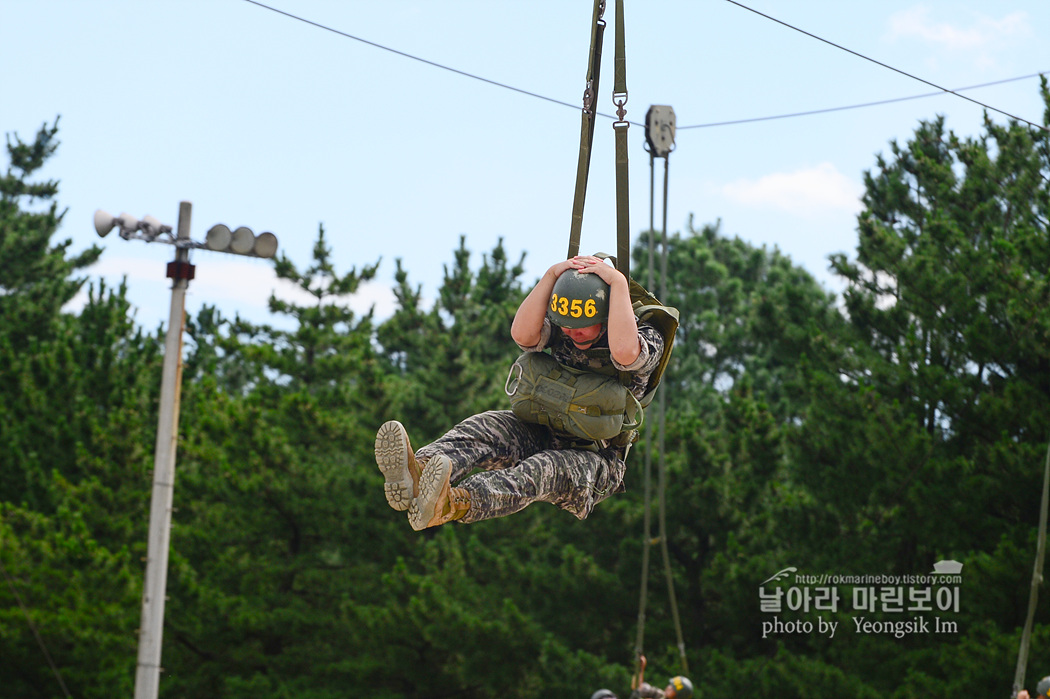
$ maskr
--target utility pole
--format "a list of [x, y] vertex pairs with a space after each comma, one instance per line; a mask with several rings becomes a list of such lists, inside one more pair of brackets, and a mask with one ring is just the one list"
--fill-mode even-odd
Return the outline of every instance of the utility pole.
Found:
[[177, 246], [179, 241], [189, 242], [191, 202], [180, 202], [175, 261], [168, 265], [167, 276], [173, 279], [170, 310], [165, 344], [155, 451], [155, 465], [152, 490], [145, 579], [143, 590], [140, 637], [134, 697], [138, 699], [152, 698], [158, 695], [164, 612], [174, 486], [182, 372], [182, 341], [185, 318], [185, 296], [189, 281], [193, 276], [194, 267], [189, 262], [189, 248]]
[[172, 238], [172, 228], [147, 215], [140, 221], [125, 213], [116, 218], [99, 209], [94, 216], [94, 227], [102, 238], [118, 225], [122, 239], [134, 239], [172, 244], [176, 247], [175, 260], [167, 264], [166, 276], [173, 280], [171, 301], [162, 372], [145, 574], [134, 699], [157, 699], [159, 690], [163, 628], [166, 597], [166, 582], [170, 545], [182, 375], [182, 342], [185, 319], [185, 297], [189, 281], [194, 278], [195, 267], [189, 261], [190, 248], [199, 248], [272, 259], [276, 252], [278, 239], [271, 233], [262, 233], [257, 238], [247, 226], [232, 231], [221, 223], [209, 229], [205, 243], [195, 243], [190, 239], [191, 203], [183, 200], [179, 207], [177, 234]]

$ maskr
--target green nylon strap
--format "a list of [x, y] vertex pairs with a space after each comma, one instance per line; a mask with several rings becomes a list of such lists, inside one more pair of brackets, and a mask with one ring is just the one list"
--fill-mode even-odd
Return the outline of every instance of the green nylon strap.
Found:
[[627, 130], [629, 125], [625, 121], [622, 126], [615, 127], [616, 167], [616, 203], [617, 225], [617, 268], [626, 278], [630, 279], [630, 241], [629, 218], [628, 167], [628, 153]]
[[627, 131], [630, 123], [625, 120], [627, 96], [623, 0], [616, 0], [616, 16], [613, 101], [618, 106], [617, 121], [613, 124], [615, 136], [615, 156], [617, 235], [617, 268], [630, 280], [630, 250], [628, 148]]
[[625, 46], [624, 17], [623, 0], [616, 0], [616, 19], [614, 69], [614, 80], [613, 95], [623, 95], [626, 99], [627, 91], [626, 79]]
[[599, 84], [602, 47], [605, 24], [602, 18], [605, 0], [595, 0], [594, 5], [586, 91], [584, 108], [581, 113], [581, 125], [580, 148], [570, 230], [570, 237], [567, 258], [575, 257], [579, 252], [582, 224], [595, 122], [595, 106]]
[[579, 159], [577, 169], [577, 179], [574, 197], [570, 229], [570, 237], [567, 258], [575, 257], [579, 253], [585, 197], [586, 194], [591, 146], [594, 130], [594, 116], [584, 111], [582, 116]]

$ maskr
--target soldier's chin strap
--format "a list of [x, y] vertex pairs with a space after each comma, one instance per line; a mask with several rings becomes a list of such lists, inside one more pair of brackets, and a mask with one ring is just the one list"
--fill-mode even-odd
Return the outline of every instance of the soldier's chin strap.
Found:
[[[630, 248], [628, 162], [626, 106], [628, 96], [626, 82], [623, 0], [616, 0], [616, 16], [613, 101], [617, 109], [614, 125], [615, 144], [617, 235], [617, 247], [616, 268], [630, 279]], [[580, 149], [570, 229], [570, 237], [567, 257], [572, 258], [579, 254], [581, 232], [596, 112], [594, 106], [599, 83], [602, 41], [605, 27], [603, 16], [607, 0], [595, 0], [590, 55], [583, 102]]]

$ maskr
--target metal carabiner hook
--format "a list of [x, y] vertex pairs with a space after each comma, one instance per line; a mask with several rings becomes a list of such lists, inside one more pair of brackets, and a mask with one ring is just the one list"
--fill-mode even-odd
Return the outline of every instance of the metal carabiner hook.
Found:
[[628, 100], [628, 94], [626, 93], [614, 93], [612, 100], [614, 104], [617, 108], [616, 112], [617, 118], [617, 123], [625, 123], [626, 110], [625, 106]]
[[[523, 371], [521, 364], [515, 362], [510, 369], [504, 390], [507, 396], [514, 396], [521, 379]], [[517, 377], [514, 377], [515, 368], [517, 371]], [[515, 385], [511, 388], [512, 378]]]

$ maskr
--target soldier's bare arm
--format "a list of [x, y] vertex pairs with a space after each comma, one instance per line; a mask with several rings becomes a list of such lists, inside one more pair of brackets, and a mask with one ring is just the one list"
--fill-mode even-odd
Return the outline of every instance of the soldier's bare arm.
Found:
[[511, 329], [511, 336], [517, 344], [523, 347], [532, 347], [539, 343], [544, 319], [554, 285], [560, 275], [567, 270], [579, 267], [578, 258], [571, 258], [551, 266], [541, 278], [520, 305], [514, 318]]

